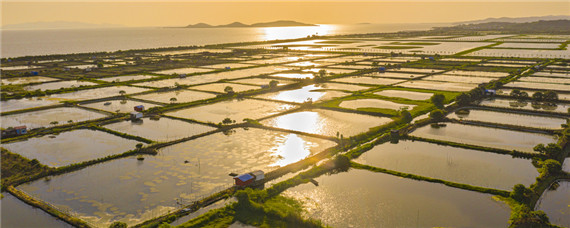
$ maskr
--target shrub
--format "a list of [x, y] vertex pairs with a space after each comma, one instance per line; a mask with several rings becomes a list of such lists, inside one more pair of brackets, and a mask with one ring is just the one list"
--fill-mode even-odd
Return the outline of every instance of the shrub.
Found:
[[127, 228], [127, 224], [123, 222], [115, 221], [117, 222], [113, 222], [109, 227], [110, 228]]
[[431, 111], [429, 115], [430, 118], [434, 120], [438, 121], [443, 119], [445, 115], [443, 111], [439, 109], [438, 109]]
[[435, 93], [430, 99], [433, 104], [437, 107], [439, 108], [443, 108], [445, 97], [443, 94], [439, 93]]

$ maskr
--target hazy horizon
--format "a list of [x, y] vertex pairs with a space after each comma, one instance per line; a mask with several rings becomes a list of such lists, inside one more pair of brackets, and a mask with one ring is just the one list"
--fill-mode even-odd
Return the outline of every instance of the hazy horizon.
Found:
[[1, 26], [30, 23], [55, 22], [67, 22], [97, 24], [109, 24], [133, 27], [182, 26], [198, 23], [206, 23], [215, 25], [226, 24], [238, 21], [246, 24], [282, 20], [293, 20], [306, 23], [319, 24], [353, 24], [362, 23], [385, 24], [400, 23], [404, 24], [415, 23], [450, 23], [484, 19], [488, 18], [511, 17], [558, 16], [569, 15], [570, 5], [565, 1], [550, 1], [546, 2], [532, 1], [461, 2], [457, 1], [441, 1], [437, 2], [419, 1], [388, 2], [382, 1], [355, 2], [339, 1], [332, 2], [318, 1], [294, 1], [250, 2], [238, 1], [224, 2], [220, 1], [206, 2], [188, 1], [166, 2], [135, 1], [118, 2], [96, 1], [64, 1], [60, 2], [42, 1], [27, 2], [3, 1], [2, 6], [2, 19]]

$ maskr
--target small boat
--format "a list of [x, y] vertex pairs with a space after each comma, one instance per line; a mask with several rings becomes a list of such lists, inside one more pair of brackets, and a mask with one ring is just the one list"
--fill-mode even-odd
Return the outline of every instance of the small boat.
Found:
[[110, 102], [105, 102], [104, 105], [107, 106], [113, 104]]

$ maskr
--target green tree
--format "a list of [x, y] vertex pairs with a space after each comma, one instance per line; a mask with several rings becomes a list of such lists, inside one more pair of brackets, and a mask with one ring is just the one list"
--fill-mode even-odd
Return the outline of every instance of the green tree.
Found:
[[269, 83], [269, 87], [272, 88], [278, 87], [277, 86], [279, 82], [276, 80], [271, 80]]
[[546, 100], [553, 101], [557, 101], [559, 98], [557, 93], [553, 91], [546, 91], [544, 94], [544, 99]]
[[413, 118], [411, 114], [408, 110], [404, 109], [400, 111], [400, 115], [401, 119], [407, 123], [411, 122]]
[[544, 94], [542, 92], [538, 91], [539, 92], [535, 92], [532, 96], [532, 99], [536, 101], [542, 101], [544, 98]]
[[534, 147], [533, 150], [549, 157], [555, 157], [559, 155], [562, 151], [562, 149], [558, 144], [554, 143], [550, 143], [546, 146], [543, 144], [539, 144]]
[[435, 93], [430, 99], [433, 104], [437, 107], [439, 108], [443, 108], [445, 97], [444, 95], [440, 93]]
[[227, 124], [225, 125], [235, 123], [236, 121], [229, 118], [226, 118], [222, 120], [222, 124]]
[[126, 95], [126, 91], [122, 90], [120, 90], [119, 93], [121, 96], [125, 96]]
[[143, 143], [138, 143], [137, 145], [136, 143], [136, 147], [139, 151], [143, 146]]
[[177, 98], [173, 97], [171, 99], [170, 97], [170, 102], [173, 103], [177, 102]]
[[224, 92], [228, 94], [234, 94], [234, 91], [232, 87], [231, 86], [227, 86], [224, 88]]
[[113, 222], [109, 227], [110, 228], [127, 228], [127, 224], [123, 222], [115, 221], [117, 222]]
[[513, 191], [510, 193], [510, 197], [515, 200], [521, 203], [525, 203], [528, 202], [531, 192], [531, 190], [526, 188], [523, 184], [518, 184], [513, 187]]
[[471, 101], [471, 96], [465, 93], [461, 93], [463, 94], [458, 95], [456, 98], [457, 103], [462, 106], [468, 105]]
[[548, 159], [542, 163], [542, 175], [546, 176], [555, 174], [561, 171], [561, 166], [560, 162], [557, 161], [552, 159]]
[[444, 112], [442, 110], [438, 109], [431, 111], [429, 115], [430, 118], [437, 121], [442, 120], [445, 116]]
[[57, 121], [54, 121], [50, 122], [50, 125], [54, 125], [54, 126], [59, 124], [59, 122]]

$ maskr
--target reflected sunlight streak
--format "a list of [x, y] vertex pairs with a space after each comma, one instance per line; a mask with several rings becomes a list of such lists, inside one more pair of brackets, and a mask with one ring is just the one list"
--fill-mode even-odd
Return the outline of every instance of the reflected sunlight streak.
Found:
[[262, 40], [292, 39], [306, 37], [312, 35], [326, 35], [330, 34], [337, 29], [337, 25], [326, 25], [322, 24], [317, 26], [302, 26], [280, 27], [273, 27], [259, 28], [260, 38]]

